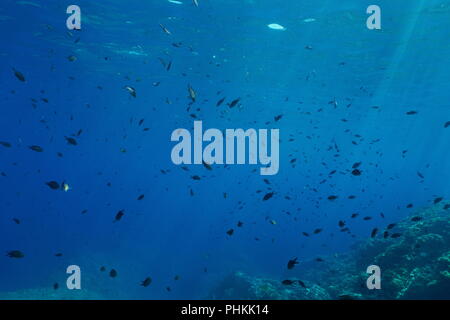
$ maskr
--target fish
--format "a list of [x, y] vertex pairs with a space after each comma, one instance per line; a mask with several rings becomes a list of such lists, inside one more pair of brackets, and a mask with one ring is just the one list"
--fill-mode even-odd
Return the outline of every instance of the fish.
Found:
[[421, 221], [423, 218], [419, 216], [414, 216], [416, 217], [411, 218], [411, 221], [416, 222]]
[[406, 112], [406, 115], [414, 115], [418, 113], [419, 112], [413, 110], [411, 111]]
[[339, 197], [335, 195], [330, 195], [329, 197], [328, 195], [328, 200], [333, 201], [337, 199]]
[[391, 235], [391, 238], [398, 238], [402, 235], [399, 233], [395, 233]]
[[142, 194], [136, 199], [139, 200], [143, 200], [145, 196], [146, 195]]
[[116, 270], [115, 269], [111, 269], [109, 273], [109, 275], [112, 279], [113, 278], [117, 277], [118, 274]]
[[446, 128], [450, 127], [450, 121], [448, 121], [444, 124], [444, 128]]
[[216, 104], [217, 107], [221, 105], [225, 100], [227, 98], [223, 98], [219, 100]]
[[392, 229], [397, 225], [394, 223], [390, 224], [387, 226], [388, 231], [389, 230]]
[[194, 6], [199, 7], [199, 5], [198, 0], [192, 0], [192, 1], [194, 5]]
[[318, 228], [313, 231], [314, 234], [318, 234], [322, 232], [322, 229], [320, 228]]
[[119, 210], [115, 216], [114, 222], [120, 221], [124, 215], [124, 210], [120, 210], [120, 212]]
[[212, 169], [211, 165], [202, 160], [202, 163], [204, 167], [208, 170], [212, 170]]
[[273, 197], [274, 193], [275, 192], [271, 192], [267, 193], [263, 198], [263, 201], [266, 201]]
[[150, 277], [145, 278], [141, 283], [141, 286], [146, 287], [148, 287], [152, 282], [152, 278]]
[[438, 197], [434, 199], [433, 202], [435, 204], [437, 204], [443, 200], [443, 197]]
[[24, 253], [19, 250], [14, 250], [7, 252], [7, 256], [11, 258], [23, 258], [25, 256]]
[[281, 31], [285, 31], [286, 29], [285, 27], [279, 24], [275, 23], [270, 23], [272, 24], [268, 24], [267, 27], [271, 29]]
[[78, 144], [76, 140], [77, 139], [71, 138], [73, 137], [68, 137], [66, 136], [65, 138], [68, 144], [71, 145], [76, 146]]
[[294, 258], [288, 261], [287, 265], [287, 269], [291, 270], [292, 269], [298, 264], [299, 264], [298, 259], [297, 257]]
[[376, 236], [378, 232], [378, 229], [376, 228], [374, 228], [371, 233], [371, 238], [377, 237]]
[[33, 146], [29, 146], [29, 150], [30, 149], [36, 152], [43, 152], [43, 148], [39, 146], [35, 145], [31, 145]]
[[239, 102], [241, 99], [242, 98], [238, 98], [234, 100], [227, 105], [231, 108], [232, 108], [236, 106]]
[[163, 31], [165, 33], [171, 35], [171, 33], [164, 25], [160, 24], [159, 25]]
[[282, 283], [284, 285], [291, 285], [295, 283], [295, 281], [293, 280], [283, 280]]
[[197, 95], [196, 92], [190, 84], [188, 86], [188, 90], [189, 96], [192, 101], [193, 102], [197, 101], [196, 100]]
[[226, 233], [228, 234], [226, 235], [232, 236], [234, 232], [234, 229], [229, 229]]
[[128, 91], [131, 96], [135, 98], [137, 97], [137, 93], [135, 89], [136, 88], [134, 88], [130, 86], [125, 86], [124, 88]]
[[11, 148], [12, 144], [11, 146], [11, 143], [3, 141], [0, 141], [0, 145], [7, 148]]
[[17, 70], [13, 68], [13, 71], [15, 76], [18, 80], [22, 82], [26, 82], [26, 78], [25, 77], [22, 73]]
[[54, 190], [59, 190], [60, 188], [60, 186], [58, 182], [54, 181], [51, 181], [44, 183], [49, 187]]

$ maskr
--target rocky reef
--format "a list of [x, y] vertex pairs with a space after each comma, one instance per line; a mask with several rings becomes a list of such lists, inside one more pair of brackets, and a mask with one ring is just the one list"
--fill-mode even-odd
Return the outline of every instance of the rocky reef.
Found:
[[[209, 298], [214, 299], [288, 299], [311, 300], [336, 299], [450, 299], [450, 202], [441, 201], [430, 207], [419, 210], [412, 216], [382, 230], [377, 236], [359, 244], [348, 254], [325, 258], [320, 268], [308, 267], [306, 264], [302, 270], [302, 278], [300, 282], [294, 278], [292, 283], [282, 283], [281, 279], [276, 280], [265, 277], [259, 277], [237, 272], [230, 274], [211, 291]], [[381, 290], [368, 290], [366, 283], [368, 276], [366, 270], [369, 265], [378, 265], [381, 270]]]

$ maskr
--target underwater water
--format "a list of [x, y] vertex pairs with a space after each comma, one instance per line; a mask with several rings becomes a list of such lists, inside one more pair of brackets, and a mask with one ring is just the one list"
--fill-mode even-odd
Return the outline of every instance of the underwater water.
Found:
[[[136, 0], [118, 1], [2, 0], [0, 4], [0, 193], [0, 299], [329, 299], [352, 298], [375, 299], [450, 299], [450, 57], [450, 0], [307, 1], [281, 0]], [[194, 136], [194, 121], [202, 121], [203, 129], [255, 129], [261, 140], [261, 130], [279, 129], [279, 168], [273, 175], [261, 175], [262, 164], [173, 163], [171, 134], [184, 127]], [[66, 8], [73, 3], [81, 8], [81, 30], [68, 30]], [[76, 265], [81, 269], [81, 290], [68, 290], [66, 267]], [[381, 8], [381, 29], [368, 29], [366, 8], [374, 3]], [[369, 290], [366, 286], [368, 265], [380, 266], [381, 289]], [[275, 162], [275, 141], [265, 145]]]

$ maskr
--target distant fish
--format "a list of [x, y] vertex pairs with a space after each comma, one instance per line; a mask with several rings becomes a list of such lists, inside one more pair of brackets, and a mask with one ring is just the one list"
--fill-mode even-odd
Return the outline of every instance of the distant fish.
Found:
[[76, 145], [78, 144], [76, 140], [74, 138], [70, 137], [65, 137], [66, 140], [69, 145], [77, 146]]
[[316, 21], [316, 19], [312, 18], [307, 18], [303, 20], [303, 22], [308, 23]]
[[124, 210], [119, 210], [121, 211], [118, 211], [115, 217], [114, 222], [117, 222], [121, 220], [124, 215]]
[[20, 81], [25, 82], [26, 80], [23, 74], [15, 69], [13, 67], [13, 71], [16, 78]]
[[118, 274], [116, 270], [115, 269], [111, 269], [110, 274], [109, 272], [110, 277], [114, 278], [117, 277], [117, 273]]
[[4, 147], [9, 148], [12, 146], [9, 142], [1, 141], [0, 140], [0, 145]]
[[133, 87], [129, 86], [128, 86], [123, 87], [129, 92], [129, 94], [135, 98], [136, 98], [137, 94], [136, 91]]
[[171, 33], [166, 27], [161, 24], [160, 25], [160, 26], [164, 33], [165, 32], [167, 34], [171, 35]]
[[299, 262], [298, 263], [298, 258], [296, 257], [293, 259], [289, 260], [287, 264], [287, 268], [290, 270], [294, 268]]
[[24, 255], [21, 251], [17, 250], [13, 250], [8, 252], [7, 251], [7, 256], [11, 258], [23, 258], [24, 256]]
[[151, 277], [147, 277], [146, 279], [141, 282], [141, 286], [146, 287], [147, 287], [152, 283], [152, 279]]
[[179, 4], [177, 5], [183, 4], [183, 2], [174, 0], [169, 0], [167, 1], [174, 4]]
[[285, 27], [279, 24], [275, 23], [270, 23], [272, 24], [268, 24], [267, 27], [269, 27], [269, 28], [274, 30], [285, 31], [286, 29]]
[[199, 7], [199, 5], [198, 0], [192, 0], [192, 1], [194, 5], [194, 6]]
[[446, 128], [450, 127], [450, 121], [448, 121], [444, 124], [444, 128]]
[[49, 187], [54, 190], [56, 190], [60, 189], [60, 186], [58, 182], [54, 181], [52, 181], [44, 183]]
[[29, 146], [29, 150], [30, 149], [36, 152], [43, 152], [43, 148], [39, 146], [35, 145], [31, 145], [33, 146]]
[[193, 89], [191, 85], [188, 85], [188, 91], [190, 99], [194, 102], [196, 101], [196, 99], [197, 95], [195, 90]]

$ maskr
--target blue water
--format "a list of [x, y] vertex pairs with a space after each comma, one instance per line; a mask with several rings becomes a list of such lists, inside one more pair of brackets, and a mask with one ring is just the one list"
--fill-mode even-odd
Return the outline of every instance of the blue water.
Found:
[[[438, 0], [420, 1], [376, 0], [382, 11], [382, 30], [368, 30], [366, 9], [373, 1], [339, 1], [199, 0], [198, 8], [188, 0], [179, 5], [164, 0], [94, 1], [0, 1], [0, 85], [0, 140], [13, 146], [0, 148], [0, 203], [0, 253], [20, 249], [26, 256], [15, 260], [0, 254], [0, 293], [35, 288], [50, 288], [57, 281], [64, 290], [67, 266], [73, 264], [81, 267], [83, 288], [108, 298], [137, 299], [202, 299], [232, 270], [281, 279], [286, 275], [286, 262], [296, 256], [300, 261], [346, 252], [356, 243], [369, 238], [372, 228], [396, 221], [411, 214], [408, 204], [425, 208], [436, 196], [450, 197], [450, 129], [443, 126], [450, 118], [450, 45], [450, 1]], [[177, 128], [193, 128], [193, 113], [205, 128], [280, 128], [280, 171], [276, 176], [259, 176], [259, 165], [213, 165], [211, 172], [201, 165], [190, 165], [187, 172], [172, 163], [170, 134]], [[78, 4], [82, 12], [82, 30], [70, 32], [66, 27], [67, 5]], [[52, 180], [69, 184], [70, 191], [51, 190], [45, 183]], [[337, 221], [347, 220], [353, 236], [339, 232]], [[198, 98], [189, 111], [188, 84], [195, 89]], [[352, 213], [373, 217], [370, 221], [348, 219]], [[361, 177], [350, 173], [355, 162], [361, 162]], [[81, 131], [75, 147], [64, 139]], [[266, 26], [274, 22], [284, 26], [286, 30], [272, 30]], [[310, 233], [318, 227], [324, 230], [318, 235], [303, 237], [302, 232]], [[231, 109], [226, 104], [240, 97], [241, 105]], [[138, 286], [147, 276], [154, 280], [149, 287]], [[119, 209], [126, 213], [120, 221], [112, 222]], [[26, 83], [15, 77], [13, 68], [25, 75]], [[136, 88], [137, 98], [132, 97], [124, 86]], [[264, 193], [275, 191], [274, 197], [263, 202]], [[31, 144], [43, 147], [43, 152], [30, 151]], [[119, 273], [115, 279], [107, 275], [112, 267]], [[169, 71], [158, 61], [173, 62]], [[225, 96], [225, 102], [217, 108], [215, 103]], [[171, 34], [164, 33], [159, 24], [165, 26]], [[225, 233], [233, 227], [232, 237]], [[333, 202], [327, 196], [338, 195]]]

